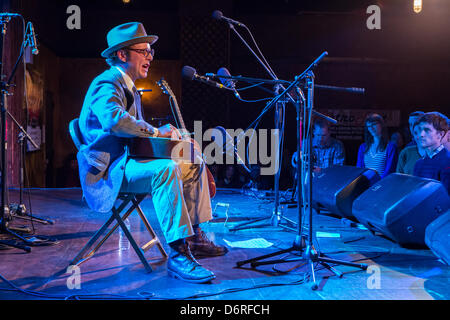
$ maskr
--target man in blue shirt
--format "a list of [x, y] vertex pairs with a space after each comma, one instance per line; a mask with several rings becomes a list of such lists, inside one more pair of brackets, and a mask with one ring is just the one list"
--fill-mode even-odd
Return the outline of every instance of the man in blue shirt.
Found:
[[425, 150], [425, 156], [421, 159], [417, 161], [414, 167], [414, 175], [421, 177], [434, 179], [441, 181], [444, 186], [450, 194], [450, 152], [443, 146], [443, 140], [448, 130], [448, 121], [444, 116], [436, 112], [430, 112], [425, 114], [416, 121], [414, 128], [417, 132], [416, 141], [419, 146]]

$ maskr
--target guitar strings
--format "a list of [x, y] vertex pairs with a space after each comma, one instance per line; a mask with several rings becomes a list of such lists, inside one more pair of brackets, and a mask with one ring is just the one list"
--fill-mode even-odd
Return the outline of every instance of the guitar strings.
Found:
[[175, 115], [173, 103], [174, 103], [173, 98], [172, 96], [169, 96], [169, 102], [173, 117], [176, 124], [176, 126], [179, 130], [180, 129], [180, 125], [178, 121], [177, 116]]

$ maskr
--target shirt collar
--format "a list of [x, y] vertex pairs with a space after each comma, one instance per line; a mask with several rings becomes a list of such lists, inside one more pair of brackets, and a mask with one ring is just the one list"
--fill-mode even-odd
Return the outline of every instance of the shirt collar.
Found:
[[134, 92], [133, 88], [135, 88], [134, 82], [132, 80], [128, 74], [126, 74], [122, 68], [118, 66], [115, 66], [119, 71], [121, 73], [127, 87], [131, 92]]
[[430, 158], [430, 159], [437, 155], [440, 151], [444, 149], [444, 145], [442, 144], [437, 148], [429, 155], [428, 154], [425, 156]]
[[331, 136], [325, 143], [324, 145], [321, 145], [317, 143], [314, 144], [313, 147], [321, 149], [326, 149], [331, 147], [332, 145], [332, 141]]

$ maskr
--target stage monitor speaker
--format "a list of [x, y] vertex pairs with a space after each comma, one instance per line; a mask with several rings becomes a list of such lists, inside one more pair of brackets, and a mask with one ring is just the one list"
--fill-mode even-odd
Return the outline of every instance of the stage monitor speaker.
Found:
[[338, 216], [354, 220], [352, 209], [353, 201], [360, 195], [376, 182], [380, 180], [380, 177], [376, 171], [370, 169], [351, 166], [332, 166], [322, 170], [320, 174], [314, 176], [312, 186], [313, 184], [313, 207], [319, 210], [323, 208]]
[[378, 231], [387, 237], [397, 242], [403, 246], [425, 246], [425, 230], [429, 223], [434, 220], [445, 212], [450, 208], [450, 199], [446, 189], [439, 181], [403, 174], [393, 173], [382, 179], [359, 196], [353, 203], [353, 213], [357, 220], [370, 230], [374, 232]]
[[425, 234], [425, 241], [427, 245], [436, 256], [442, 260], [448, 265], [450, 265], [450, 210], [444, 214], [439, 217], [430, 223], [426, 229]]

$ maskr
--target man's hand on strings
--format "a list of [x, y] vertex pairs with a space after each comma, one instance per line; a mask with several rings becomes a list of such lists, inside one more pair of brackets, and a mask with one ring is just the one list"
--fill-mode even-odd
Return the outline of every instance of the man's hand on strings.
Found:
[[158, 132], [158, 137], [162, 137], [169, 138], [176, 140], [180, 140], [182, 136], [181, 135], [181, 134], [177, 128], [170, 124], [166, 124], [158, 128], [159, 134]]

